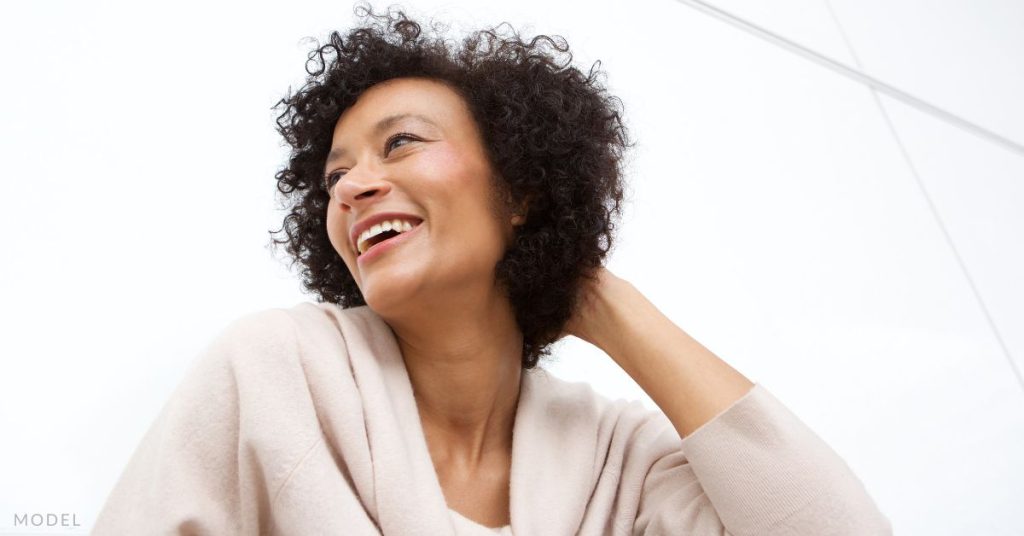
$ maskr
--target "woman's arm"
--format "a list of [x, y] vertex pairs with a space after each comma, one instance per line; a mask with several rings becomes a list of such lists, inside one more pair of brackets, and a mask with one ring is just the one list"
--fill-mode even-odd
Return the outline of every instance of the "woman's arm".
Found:
[[[660, 433], [656, 418], [632, 436], [630, 456], [654, 460], [645, 473], [623, 473], [624, 489], [642, 489], [632, 534], [752, 535], [769, 536], [827, 535], [846, 536], [892, 535], [892, 526], [876, 506], [863, 485], [841, 457], [765, 388], [750, 381], [677, 327], [629, 283], [602, 269], [587, 291], [567, 327], [568, 332], [600, 347], [644, 389], [664, 413]], [[682, 440], [671, 436], [670, 422]]]
[[737, 401], [753, 387], [753, 383], [694, 339], [665, 316], [630, 283], [612, 274], [602, 267], [595, 282], [590, 286], [582, 301], [579, 321], [571, 327], [577, 332], [572, 334], [590, 342], [606, 353], [635, 380], [672, 422], [681, 437], [686, 437]]
[[[166, 534], [198, 536], [232, 534], [263, 534], [270, 530], [269, 504], [299, 458], [320, 436], [319, 425], [283, 404], [274, 384], [291, 386], [292, 370], [300, 368], [297, 362], [297, 340], [291, 318], [277, 309], [246, 314], [226, 326], [192, 363], [188, 371], [141, 440], [98, 514], [91, 535]], [[261, 441], [273, 432], [284, 438], [269, 449]]]

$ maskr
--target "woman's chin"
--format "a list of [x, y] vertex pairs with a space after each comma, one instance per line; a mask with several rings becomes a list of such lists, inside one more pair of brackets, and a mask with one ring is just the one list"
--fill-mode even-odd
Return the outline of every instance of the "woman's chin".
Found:
[[410, 306], [409, 293], [403, 290], [404, 286], [391, 281], [382, 281], [369, 284], [364, 283], [362, 290], [363, 296], [367, 306], [383, 318], [387, 318], [399, 314]]

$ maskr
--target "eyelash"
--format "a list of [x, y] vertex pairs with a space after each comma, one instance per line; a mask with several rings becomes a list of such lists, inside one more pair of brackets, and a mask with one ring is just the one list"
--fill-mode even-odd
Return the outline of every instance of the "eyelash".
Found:
[[[406, 132], [400, 132], [389, 137], [385, 142], [384, 146], [386, 154], [390, 154], [387, 150], [391, 145], [392, 142], [402, 138], [405, 138], [414, 141], [418, 141], [418, 137]], [[338, 170], [339, 171], [333, 171], [325, 175], [324, 180], [325, 189], [330, 193], [333, 187], [340, 178], [342, 171]]]

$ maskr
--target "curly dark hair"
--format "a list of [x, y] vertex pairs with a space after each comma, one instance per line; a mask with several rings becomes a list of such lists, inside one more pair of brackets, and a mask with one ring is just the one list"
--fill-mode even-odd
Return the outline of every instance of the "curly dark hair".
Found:
[[[292, 262], [302, 264], [303, 286], [324, 301], [351, 307], [367, 304], [353, 277], [327, 236], [326, 219], [329, 196], [321, 180], [337, 119], [363, 91], [380, 82], [399, 77], [424, 77], [447, 83], [467, 102], [484, 140], [488, 158], [497, 171], [496, 196], [512, 207], [526, 207], [525, 223], [516, 227], [514, 241], [494, 268], [497, 283], [505, 287], [524, 338], [522, 367], [532, 369], [560, 336], [577, 303], [585, 277], [589, 279], [609, 253], [624, 194], [622, 164], [624, 149], [633, 145], [621, 118], [622, 101], [608, 93], [598, 80], [600, 61], [595, 62], [587, 75], [569, 65], [573, 58], [563, 37], [538, 35], [526, 43], [507, 22], [465, 36], [460, 50], [440, 36], [431, 39], [421, 36], [421, 26], [393, 6], [380, 16], [366, 3], [356, 5], [355, 14], [371, 18], [367, 25], [353, 29], [344, 36], [335, 31], [322, 46], [317, 40], [307, 59], [305, 84], [293, 93], [291, 88], [273, 108], [282, 110], [276, 124], [291, 150], [287, 165], [276, 174], [277, 188], [284, 196], [282, 207], [290, 210], [278, 232], [288, 236], [272, 245], [284, 244]], [[506, 24], [512, 31], [508, 37], [499, 30]]]

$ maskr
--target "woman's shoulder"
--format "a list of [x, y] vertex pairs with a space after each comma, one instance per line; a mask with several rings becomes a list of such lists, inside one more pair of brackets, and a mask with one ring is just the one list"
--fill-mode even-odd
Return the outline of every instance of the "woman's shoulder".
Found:
[[320, 335], [343, 336], [345, 331], [352, 332], [353, 328], [359, 331], [366, 332], [381, 328], [384, 322], [367, 306], [344, 308], [334, 303], [321, 303], [305, 301], [290, 306], [265, 308], [241, 314], [228, 324], [220, 334], [220, 338], [230, 338], [247, 340], [258, 339], [285, 340]]
[[371, 337], [379, 330], [384, 329], [382, 321], [366, 306], [346, 308], [330, 303], [316, 303], [306, 301], [283, 307], [270, 307], [240, 314], [220, 329], [205, 351], [204, 360], [228, 360], [230, 368], [259, 369], [263, 370], [285, 366], [298, 365], [300, 361], [315, 360], [337, 356], [345, 345], [346, 338]]
[[647, 408], [640, 400], [612, 396], [599, 391], [589, 382], [563, 379], [540, 367], [524, 372], [524, 388], [527, 393], [527, 404], [544, 408], [543, 418], [560, 421], [570, 427], [587, 427], [611, 431], [629, 429], [644, 426], [660, 429], [671, 428], [671, 423], [661, 411]]
[[337, 325], [338, 319], [343, 318], [353, 321], [364, 321], [371, 317], [375, 320], [380, 319], [367, 305], [345, 308], [338, 304], [327, 302], [319, 302], [303, 301], [288, 307], [281, 307], [267, 310], [272, 311], [281, 311], [291, 316], [295, 322], [301, 325], [324, 325], [328, 324]]
[[524, 379], [529, 388], [544, 394], [553, 403], [572, 406], [591, 407], [603, 409], [640, 408], [647, 410], [641, 401], [622, 397], [617, 397], [597, 390], [592, 383], [586, 381], [565, 379], [540, 366], [524, 371]]
[[[614, 489], [633, 494], [641, 487], [647, 468], [666, 454], [679, 449], [679, 441], [666, 417], [661, 413], [647, 409], [639, 400], [612, 397], [597, 391], [591, 383], [561, 379], [544, 370], [531, 371], [526, 377], [521, 403], [516, 419], [513, 450], [523, 459], [530, 459], [531, 476], [521, 476], [519, 484], [533, 490], [558, 490], [546, 493], [549, 497], [568, 502], [579, 501], [582, 505], [592, 497], [596, 486], [605, 488], [605, 494]], [[575, 486], [584, 481], [592, 484]]]
[[269, 336], [283, 337], [293, 333], [295, 329], [305, 330], [318, 329], [332, 331], [337, 330], [339, 319], [344, 318], [357, 322], [379, 319], [367, 306], [344, 308], [336, 304], [325, 302], [321, 303], [305, 301], [288, 306], [265, 308], [241, 314], [228, 324], [224, 331], [244, 335], [265, 334]]

